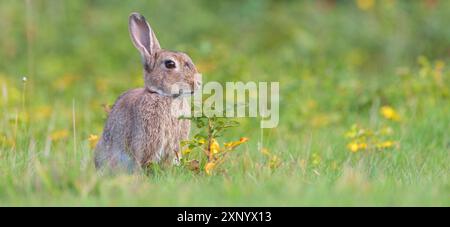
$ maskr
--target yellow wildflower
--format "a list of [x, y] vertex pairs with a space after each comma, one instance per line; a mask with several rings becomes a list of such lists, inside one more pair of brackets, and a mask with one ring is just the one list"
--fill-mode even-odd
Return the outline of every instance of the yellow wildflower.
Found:
[[66, 74], [60, 77], [55, 81], [53, 85], [56, 89], [60, 90], [64, 90], [65, 89], [76, 82], [79, 78], [79, 76], [70, 74]]
[[395, 144], [395, 142], [391, 141], [385, 141], [377, 144], [377, 148], [384, 149], [393, 147]]
[[181, 155], [186, 155], [190, 153], [191, 153], [192, 149], [191, 149], [187, 147], [188, 148], [183, 149], [181, 153], [183, 154]]
[[347, 145], [347, 146], [350, 151], [355, 153], [356, 152], [359, 150], [359, 146], [358, 143], [354, 142], [350, 143]]
[[356, 137], [357, 136], [357, 132], [354, 130], [350, 131], [349, 131], [345, 133], [345, 137], [352, 139]]
[[359, 126], [357, 124], [353, 124], [351, 127], [351, 129], [345, 133], [345, 137], [352, 139], [357, 137], [358, 136]]
[[435, 65], [434, 75], [434, 79], [438, 86], [444, 86], [443, 81], [443, 71], [445, 66], [445, 62], [441, 60], [438, 60]]
[[262, 154], [269, 156], [270, 154], [269, 150], [266, 148], [262, 148], [261, 151]]
[[202, 138], [198, 140], [198, 143], [201, 144], [205, 144], [206, 142], [207, 141], [203, 138]]
[[360, 150], [367, 149], [368, 145], [365, 143], [359, 143], [358, 146], [359, 151]]
[[0, 147], [4, 145], [7, 146], [15, 146], [15, 140], [11, 138], [7, 138], [9, 137], [5, 134], [0, 133]]
[[52, 113], [52, 108], [49, 106], [40, 106], [36, 108], [33, 115], [34, 119], [39, 120], [47, 119]]
[[269, 168], [274, 169], [280, 166], [281, 164], [281, 160], [277, 157], [279, 156], [273, 155], [272, 155], [271, 159], [269, 161]]
[[357, 5], [359, 9], [364, 10], [371, 10], [369, 9], [373, 8], [374, 4], [375, 4], [375, 0], [356, 0]]
[[67, 138], [69, 134], [69, 131], [64, 129], [63, 130], [59, 130], [55, 131], [50, 134], [50, 139], [56, 141]]
[[360, 150], [364, 150], [368, 148], [368, 144], [364, 142], [359, 143], [355, 142], [352, 142], [348, 144], [347, 147], [350, 151], [355, 153], [356, 152]]
[[201, 62], [196, 63], [198, 70], [204, 73], [210, 72], [211, 71], [215, 69], [216, 68], [216, 64], [214, 62], [210, 61], [199, 61]]
[[108, 80], [107, 80], [103, 78], [98, 78], [100, 79], [96, 79], [95, 84], [97, 91], [101, 92], [105, 92], [107, 90], [108, 84]]
[[241, 137], [239, 141], [229, 142], [224, 144], [226, 148], [231, 150], [235, 148], [241, 144], [247, 142], [249, 139], [245, 137]]
[[400, 116], [392, 107], [388, 106], [383, 106], [380, 110], [380, 114], [385, 118], [389, 120], [398, 121], [400, 120]]
[[205, 167], [205, 172], [209, 175], [211, 175], [213, 170], [216, 165], [214, 162], [209, 162], [205, 165], [204, 169]]
[[98, 142], [99, 138], [97, 135], [92, 134], [88, 136], [90, 137], [88, 139], [90, 147], [92, 149], [94, 149], [95, 148]]
[[210, 153], [211, 151], [214, 155], [215, 154], [219, 153], [220, 149], [219, 143], [214, 139], [212, 139], [212, 141], [210, 145]]
[[306, 105], [307, 109], [312, 110], [310, 109], [315, 109], [317, 106], [317, 102], [315, 100], [309, 99], [308, 101], [307, 99]]
[[315, 165], [319, 165], [321, 161], [321, 158], [318, 154], [314, 153], [312, 155], [312, 164]]

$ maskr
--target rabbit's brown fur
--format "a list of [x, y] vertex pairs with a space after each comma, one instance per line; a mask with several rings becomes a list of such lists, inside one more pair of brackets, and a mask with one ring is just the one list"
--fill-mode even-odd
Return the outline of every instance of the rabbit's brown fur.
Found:
[[169, 162], [173, 160], [179, 152], [179, 141], [188, 138], [191, 123], [187, 120], [180, 120], [178, 116], [187, 114], [190, 110], [190, 106], [185, 97], [193, 93], [200, 85], [197, 71], [189, 56], [184, 53], [165, 50], [160, 48], [159, 43], [153, 31], [143, 16], [133, 12], [130, 16], [130, 34], [134, 45], [141, 53], [144, 69], [144, 88], [133, 89], [126, 92], [118, 98], [110, 112], [101, 138], [96, 148], [95, 163], [97, 168], [107, 167], [111, 169], [120, 169], [133, 170], [137, 168], [146, 166], [152, 163]]

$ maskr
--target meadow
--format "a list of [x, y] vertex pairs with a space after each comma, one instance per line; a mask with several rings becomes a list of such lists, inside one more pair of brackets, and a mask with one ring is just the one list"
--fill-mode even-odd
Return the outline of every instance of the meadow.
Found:
[[[0, 206], [450, 206], [450, 28], [450, 1], [415, 0], [279, 1], [270, 0], [224, 1], [192, 0], [188, 1], [24, 0], [0, 0]], [[129, 89], [143, 86], [142, 71], [139, 54], [131, 44], [127, 26], [128, 15], [135, 10], [145, 15], [154, 29], [163, 48], [188, 52], [206, 81], [276, 81], [280, 83], [280, 121], [277, 128], [260, 130], [259, 119], [249, 118], [238, 119], [240, 126], [226, 131], [219, 144], [245, 137], [249, 140], [232, 152], [219, 171], [206, 172], [202, 165], [197, 173], [184, 166], [175, 166], [145, 174], [105, 176], [97, 174], [93, 161], [93, 148], [102, 131], [108, 108], [120, 94]], [[263, 150], [257, 147], [263, 136]], [[200, 153], [190, 156], [200, 158]]]

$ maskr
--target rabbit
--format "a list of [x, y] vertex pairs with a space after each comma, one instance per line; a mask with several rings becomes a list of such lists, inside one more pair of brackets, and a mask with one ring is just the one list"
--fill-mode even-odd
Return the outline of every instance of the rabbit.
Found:
[[190, 121], [186, 119], [180, 119], [179, 116], [188, 114], [191, 108], [187, 98], [201, 87], [201, 78], [192, 60], [186, 53], [162, 49], [153, 30], [150, 26], [145, 17], [138, 13], [132, 13], [129, 17], [129, 31], [132, 42], [140, 53], [144, 70], [144, 87], [129, 90], [118, 97], [109, 114], [101, 137], [95, 149], [95, 165], [97, 169], [107, 168], [112, 170], [123, 169], [129, 171], [133, 171], [144, 168], [154, 163], [169, 163], [173, 161], [178, 162], [180, 157], [179, 146], [180, 141], [188, 138], [190, 129]]

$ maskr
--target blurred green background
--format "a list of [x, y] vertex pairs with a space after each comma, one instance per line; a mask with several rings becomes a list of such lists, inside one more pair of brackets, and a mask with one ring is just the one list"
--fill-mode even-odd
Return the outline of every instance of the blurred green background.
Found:
[[[222, 1], [193, 0], [187, 1], [150, 1], [88, 0], [70, 1], [48, 0], [0, 0], [0, 205], [302, 205], [449, 205], [450, 140], [448, 129], [450, 125], [449, 74], [448, 66], [450, 55], [450, 1], [429, 0], [281, 1], [270, 0]], [[264, 146], [269, 154], [261, 154], [256, 147], [260, 134], [258, 119], [240, 119], [243, 126], [229, 131], [224, 140], [235, 140], [241, 137], [250, 137], [249, 143], [235, 153], [227, 165], [225, 173], [212, 176], [192, 173], [184, 168], [174, 168], [149, 176], [98, 177], [93, 168], [91, 138], [101, 134], [105, 118], [104, 105], [111, 105], [120, 94], [128, 89], [143, 86], [142, 71], [139, 55], [132, 45], [128, 33], [128, 16], [133, 10], [145, 15], [154, 29], [163, 48], [189, 53], [205, 81], [280, 81], [280, 123], [278, 128], [264, 130]], [[389, 133], [369, 134], [361, 143], [345, 136], [350, 130], [375, 131], [388, 128]], [[354, 143], [375, 144], [384, 141], [393, 143], [382, 149], [351, 148]]]

